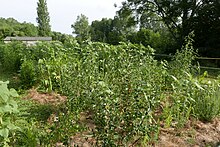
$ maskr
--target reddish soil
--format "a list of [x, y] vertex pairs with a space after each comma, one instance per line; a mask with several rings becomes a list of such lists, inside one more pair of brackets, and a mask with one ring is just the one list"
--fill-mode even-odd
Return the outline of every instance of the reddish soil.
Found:
[[61, 96], [61, 95], [54, 92], [50, 93], [41, 93], [36, 90], [37, 89], [31, 88], [33, 89], [28, 90], [28, 92], [27, 96], [24, 97], [24, 99], [30, 99], [36, 102], [39, 102], [41, 104], [47, 104], [58, 105], [66, 101], [67, 97], [65, 96]]
[[197, 120], [192, 120], [188, 122], [188, 123], [184, 128], [177, 130], [173, 128], [166, 128], [168, 129], [161, 128], [158, 144], [154, 147], [205, 147], [209, 146], [214, 147], [220, 146], [220, 118], [217, 118], [212, 121], [213, 122], [209, 122], [205, 123]]

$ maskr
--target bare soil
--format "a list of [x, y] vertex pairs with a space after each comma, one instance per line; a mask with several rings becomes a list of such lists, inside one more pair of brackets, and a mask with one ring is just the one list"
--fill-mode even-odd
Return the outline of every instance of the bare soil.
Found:
[[161, 128], [160, 131], [159, 140], [157, 144], [154, 146], [159, 147], [205, 147], [209, 146], [214, 147], [220, 146], [220, 118], [217, 118], [210, 122], [203, 122], [196, 120], [190, 120], [186, 125], [184, 128], [177, 130], [173, 128]]
[[[198, 120], [193, 119], [188, 121], [184, 128], [179, 129], [171, 128], [173, 127], [167, 128], [161, 127], [159, 137], [157, 142], [152, 145], [148, 145], [150, 146], [157, 147], [220, 147], [220, 118], [215, 118], [213, 121], [209, 122], [202, 122]], [[75, 147], [73, 146], [86, 147], [91, 147], [95, 146], [96, 142], [94, 138], [92, 136], [92, 131], [95, 127], [91, 117], [88, 113], [84, 112], [86, 113], [81, 113], [81, 122], [85, 124], [86, 127], [87, 125], [88, 130], [77, 134], [71, 137], [70, 140], [70, 146]], [[32, 99], [32, 100], [40, 103], [41, 104], [52, 104], [57, 105], [66, 101], [67, 98], [56, 93], [39, 93], [36, 89], [32, 89], [30, 90], [29, 90], [27, 95], [24, 99]], [[63, 146], [63, 144], [61, 143], [57, 143], [56, 146]], [[132, 145], [135, 146], [139, 146], [137, 145]]]
[[66, 96], [62, 96], [59, 94], [54, 92], [48, 93], [42, 93], [37, 91], [37, 89], [33, 88], [29, 90], [28, 89], [28, 94], [23, 98], [26, 99], [30, 99], [41, 104], [47, 104], [58, 105], [65, 102], [67, 99], [67, 97]]
[[[216, 118], [211, 122], [203, 122], [196, 120], [190, 120], [184, 128], [178, 130], [174, 128], [160, 128], [160, 132], [158, 141], [155, 143], [147, 146], [158, 147], [220, 147], [220, 118]], [[91, 132], [83, 132], [80, 134], [78, 134], [72, 137], [71, 140], [72, 144], [71, 145], [72, 147], [77, 145], [81, 147], [91, 147], [95, 146], [95, 139], [91, 137]], [[141, 146], [136, 144], [134, 145], [130, 145], [130, 147], [133, 146]], [[91, 126], [91, 122], [87, 124], [90, 124]]]

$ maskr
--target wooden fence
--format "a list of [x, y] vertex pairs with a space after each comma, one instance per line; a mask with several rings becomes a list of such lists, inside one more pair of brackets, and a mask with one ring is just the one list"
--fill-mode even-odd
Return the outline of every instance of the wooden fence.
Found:
[[[204, 57], [198, 57], [195, 59], [202, 60], [214, 60], [216, 63], [217, 65], [218, 60], [220, 63], [220, 58], [216, 58]], [[215, 70], [218, 71], [216, 70], [220, 71], [220, 68], [216, 67], [201, 66], [200, 67], [201, 69], [214, 70]], [[173, 57], [173, 55], [161, 54], [154, 54], [154, 56], [160, 57], [164, 57], [171, 58]]]

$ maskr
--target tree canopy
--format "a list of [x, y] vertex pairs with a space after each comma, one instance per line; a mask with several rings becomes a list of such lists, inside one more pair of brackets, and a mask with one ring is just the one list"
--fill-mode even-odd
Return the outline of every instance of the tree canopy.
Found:
[[49, 14], [47, 6], [47, 4], [46, 0], [39, 0], [37, 4], [38, 5], [37, 9], [37, 13], [38, 17], [37, 18], [38, 28], [38, 32], [39, 36], [50, 36], [51, 31], [50, 20]]
[[86, 15], [80, 14], [82, 15], [77, 16], [77, 18], [75, 22], [73, 22], [75, 23], [71, 25], [71, 27], [73, 30], [73, 34], [76, 34], [76, 39], [77, 37], [78, 41], [83, 42], [81, 41], [89, 40], [91, 38], [90, 35], [91, 37], [90, 32], [90, 25], [89, 27], [88, 17], [84, 16]]
[[4, 39], [7, 36], [37, 36], [38, 34], [38, 32], [37, 27], [30, 23], [25, 22], [21, 23], [14, 19], [15, 18], [10, 18], [4, 19], [6, 18], [0, 18], [0, 39]]
[[[137, 24], [141, 24], [141, 27], [145, 27], [146, 25], [143, 25], [143, 20], [147, 25], [152, 24], [153, 21], [157, 22], [162, 21], [166, 25], [173, 37], [179, 45], [182, 45], [185, 36], [187, 36], [190, 32], [195, 31], [195, 40], [198, 48], [200, 46], [211, 47], [215, 47], [219, 46], [218, 39], [213, 38], [219, 38], [220, 31], [219, 27], [220, 19], [220, 1], [218, 0], [170, 0], [127, 0], [123, 5], [119, 12], [124, 13], [131, 14], [135, 16], [135, 20]], [[158, 23], [154, 26], [158, 27]]]

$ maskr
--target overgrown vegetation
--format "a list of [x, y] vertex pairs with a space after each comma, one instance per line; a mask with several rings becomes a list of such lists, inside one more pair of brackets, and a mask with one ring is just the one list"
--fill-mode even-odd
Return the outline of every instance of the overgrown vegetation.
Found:
[[[18, 73], [21, 86], [17, 89], [28, 89], [34, 86], [38, 91], [50, 93], [55, 92], [67, 96], [67, 101], [61, 105], [56, 106], [50, 105], [41, 105], [33, 104], [27, 101], [17, 99], [21, 110], [18, 116], [30, 125], [21, 130], [16, 130], [13, 122], [13, 128], [7, 126], [1, 120], [0, 127], [2, 139], [5, 143], [11, 144], [16, 143], [23, 146], [54, 145], [59, 142], [70, 145], [70, 138], [77, 133], [87, 129], [80, 121], [82, 112], [91, 116], [94, 127], [92, 131], [92, 136], [95, 140], [96, 146], [123, 146], [135, 144], [144, 145], [148, 145], [156, 142], [158, 138], [161, 122], [166, 127], [182, 128], [186, 124], [189, 119], [193, 117], [203, 121], [209, 121], [220, 115], [219, 86], [219, 79], [206, 80], [207, 73], [200, 73], [199, 67], [195, 67], [194, 62], [196, 55], [192, 45], [192, 40], [190, 35], [186, 40], [185, 46], [175, 54], [171, 62], [155, 60], [153, 55], [155, 51], [153, 48], [135, 44], [127, 43], [121, 43], [115, 46], [103, 43], [85, 42], [79, 45], [76, 41], [70, 40], [63, 44], [59, 42], [43, 43], [39, 43], [35, 46], [25, 46], [23, 43], [15, 42], [8, 44], [1, 44], [0, 52], [2, 53], [0, 59], [2, 67], [5, 71], [12, 71]], [[14, 113], [16, 102], [11, 100], [11, 96], [15, 96], [14, 91], [9, 91], [6, 87], [7, 83], [1, 82], [2, 88], [0, 88], [1, 104], [1, 118], [12, 118], [14, 114], [2, 108], [10, 106]], [[47, 122], [48, 117], [52, 114], [56, 116], [52, 124]], [[41, 115], [45, 115], [40, 120], [38, 116], [32, 114], [34, 109]], [[48, 116], [43, 113], [48, 111]]]
[[[14, 41], [6, 44], [0, 41], [0, 146], [58, 146], [62, 145], [69, 146], [83, 146], [82, 139], [86, 140], [92, 146], [155, 146], [161, 134], [161, 130], [171, 128], [178, 132], [194, 120], [206, 122], [213, 122], [220, 116], [220, 77], [217, 72], [212, 78], [208, 78], [208, 73], [200, 69], [199, 65], [196, 61], [198, 55], [213, 57], [218, 57], [219, 37], [219, 17], [219, 1], [215, 0], [190, 1], [150, 0], [143, 1], [132, 0], [124, 1], [113, 19], [104, 18], [100, 21], [96, 20], [89, 24], [88, 18], [82, 13], [71, 26], [76, 37], [56, 32], [51, 32], [50, 19], [46, 0], [38, 0], [37, 16], [38, 27], [26, 22], [20, 23], [12, 18], [0, 18], [0, 40], [8, 36], [52, 36], [53, 40], [60, 40], [47, 43], [39, 42], [35, 45], [29, 46], [20, 42]], [[173, 54], [172, 59], [168, 61], [161, 58], [156, 60], [155, 53]], [[220, 63], [205, 62], [200, 65], [213, 65], [217, 68]], [[195, 137], [191, 137], [188, 141], [192, 147]], [[191, 132], [188, 136], [196, 136]], [[203, 141], [204, 146], [210, 145]], [[211, 146], [217, 142], [210, 142]], [[79, 136], [84, 133], [84, 137]], [[197, 47], [195, 51], [193, 46]]]

